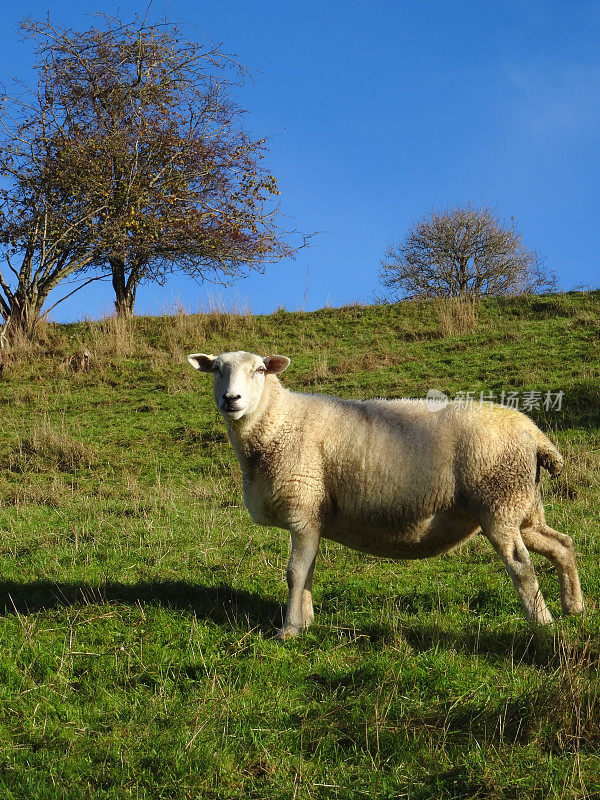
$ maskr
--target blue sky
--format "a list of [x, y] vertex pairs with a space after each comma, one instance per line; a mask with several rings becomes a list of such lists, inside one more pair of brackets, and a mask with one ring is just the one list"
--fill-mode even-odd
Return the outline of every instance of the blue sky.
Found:
[[[599, 144], [600, 130], [600, 2], [552, 0], [383, 0], [357, 1], [220, 0], [210, 3], [154, 0], [149, 19], [165, 17], [184, 24], [190, 37], [208, 36], [254, 71], [254, 80], [237, 91], [237, 102], [248, 110], [245, 126], [258, 137], [269, 137], [268, 167], [279, 179], [284, 225], [306, 232], [320, 231], [310, 248], [227, 289], [175, 277], [164, 288], [146, 287], [139, 291], [136, 313], [160, 313], [180, 302], [194, 311], [217, 299], [227, 307], [248, 305], [254, 312], [269, 312], [281, 305], [290, 310], [371, 301], [378, 292], [378, 266], [388, 241], [402, 238], [412, 222], [432, 209], [466, 202], [495, 204], [503, 217], [516, 217], [527, 244], [541, 254], [558, 276], [560, 288], [599, 286], [600, 216]], [[19, 40], [17, 24], [21, 16], [45, 17], [49, 9], [54, 22], [78, 28], [89, 27], [97, 10], [129, 16], [147, 4], [75, 0], [50, 5], [35, 1], [3, 6], [0, 12], [3, 34], [0, 73], [31, 78], [32, 46]], [[67, 321], [111, 312], [111, 286], [95, 284], [56, 309], [52, 318]]]

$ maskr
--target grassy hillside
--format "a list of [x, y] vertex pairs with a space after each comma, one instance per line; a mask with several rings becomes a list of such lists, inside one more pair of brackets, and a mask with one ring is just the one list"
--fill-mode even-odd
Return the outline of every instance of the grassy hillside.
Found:
[[[433, 302], [257, 316], [197, 315], [46, 326], [39, 345], [5, 356], [0, 367], [0, 796], [8, 798], [507, 798], [600, 798], [600, 652], [598, 498], [600, 483], [600, 292], [541, 297], [487, 301], [475, 309]], [[575, 539], [588, 611], [584, 619], [561, 619], [556, 574], [545, 560], [534, 558], [547, 603], [558, 621], [553, 630], [532, 632], [525, 625], [516, 592], [491, 547], [479, 536], [456, 554], [422, 562], [390, 562], [322, 543], [315, 576], [315, 624], [301, 639], [281, 646], [273, 639], [286, 599], [287, 534], [253, 525], [243, 505], [239, 471], [212, 399], [210, 380], [185, 365], [185, 353], [228, 349], [287, 354], [293, 361], [283, 380], [289, 388], [353, 397], [423, 395], [431, 387], [448, 393], [563, 392], [562, 409], [534, 409], [531, 414], [559, 445], [568, 463], [563, 477], [543, 485], [549, 522]], [[82, 351], [90, 350], [89, 369], [80, 369]]]

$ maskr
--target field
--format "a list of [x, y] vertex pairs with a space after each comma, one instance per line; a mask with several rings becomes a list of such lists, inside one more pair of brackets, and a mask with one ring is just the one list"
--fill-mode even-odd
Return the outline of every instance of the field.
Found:
[[[39, 344], [3, 358], [0, 379], [0, 798], [17, 798], [224, 798], [409, 798], [413, 800], [479, 798], [600, 798], [600, 651], [598, 497], [600, 486], [600, 292], [483, 301], [477, 308], [442, 302], [350, 307], [307, 313], [280, 311], [270, 316], [216, 313], [44, 326]], [[548, 562], [533, 556], [543, 592], [557, 623], [551, 630], [529, 630], [510, 579], [485, 539], [477, 537], [457, 553], [424, 562], [394, 562], [368, 557], [323, 541], [315, 575], [315, 624], [301, 639], [281, 645], [274, 638], [286, 600], [287, 533], [253, 525], [242, 503], [240, 473], [212, 400], [211, 381], [185, 364], [186, 352], [229, 350], [288, 354], [293, 363], [283, 377], [288, 388], [354, 397], [422, 396], [432, 387], [448, 393], [563, 392], [561, 408], [533, 408], [531, 414], [561, 448], [568, 466], [561, 478], [543, 483], [548, 521], [575, 540], [587, 609], [584, 619], [561, 618], [556, 574]], [[79, 356], [86, 349], [92, 354], [84, 366]]]

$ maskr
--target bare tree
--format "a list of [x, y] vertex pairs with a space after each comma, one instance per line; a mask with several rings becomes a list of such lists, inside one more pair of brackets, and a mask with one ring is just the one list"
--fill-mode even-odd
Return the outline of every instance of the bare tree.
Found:
[[546, 271], [537, 253], [526, 248], [513, 220], [509, 223], [501, 220], [496, 211], [488, 206], [476, 210], [469, 205], [445, 211], [434, 211], [414, 224], [402, 242], [389, 244], [381, 264], [380, 281], [395, 299], [454, 297], [474, 299], [484, 295], [502, 295], [534, 292], [552, 289], [555, 285], [555, 276]]
[[[79, 33], [44, 22], [23, 21], [21, 30], [37, 44], [38, 89], [7, 105], [3, 119], [4, 142], [0, 141], [0, 168], [9, 182], [1, 193], [0, 237], [13, 278], [0, 272], [0, 312], [7, 322], [31, 332], [50, 290], [75, 271], [83, 282], [110, 275], [118, 315], [132, 315], [137, 287], [143, 281], [163, 283], [170, 271], [183, 270], [197, 279], [212, 277], [224, 283], [296, 251], [277, 222], [277, 181], [261, 166], [266, 140], [249, 137], [241, 126], [241, 111], [230, 98], [230, 89], [245, 72], [216, 45], [202, 46], [184, 37], [179, 27], [166, 23], [151, 26], [138, 19], [129, 25], [118, 18], [101, 16], [102, 25]], [[22, 259], [20, 268], [14, 268], [14, 258]]]

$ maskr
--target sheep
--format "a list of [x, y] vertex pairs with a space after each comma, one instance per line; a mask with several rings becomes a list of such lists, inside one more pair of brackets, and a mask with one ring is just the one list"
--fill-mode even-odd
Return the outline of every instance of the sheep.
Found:
[[214, 398], [227, 424], [229, 437], [242, 469], [244, 501], [255, 523], [290, 530], [291, 552], [286, 574], [289, 594], [285, 620], [277, 635], [283, 640], [297, 635], [313, 621], [312, 580], [321, 536], [364, 552], [395, 559], [419, 559], [446, 553], [482, 531], [500, 556], [519, 594], [527, 618], [531, 624], [549, 624], [553, 620], [542, 597], [528, 550], [543, 554], [555, 567], [559, 576], [562, 609], [565, 614], [582, 613], [584, 608], [572, 539], [546, 525], [539, 489], [540, 467], [557, 476], [564, 465], [560, 453], [528, 417], [513, 409], [490, 403], [466, 407], [453, 402], [433, 412], [426, 401], [409, 399], [360, 401], [292, 392], [283, 387], [277, 376], [289, 366], [290, 358], [277, 355], [265, 357], [243, 351], [209, 355], [200, 353], [188, 355], [189, 364], [201, 371], [214, 373]]

